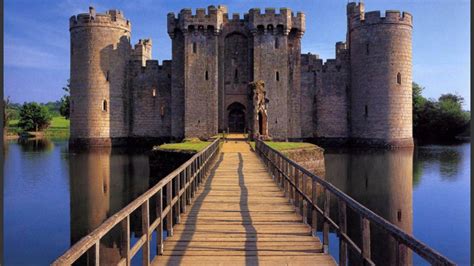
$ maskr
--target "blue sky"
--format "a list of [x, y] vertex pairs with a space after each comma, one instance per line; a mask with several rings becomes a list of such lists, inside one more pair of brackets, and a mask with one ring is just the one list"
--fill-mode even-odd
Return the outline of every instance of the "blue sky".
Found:
[[[345, 8], [347, 0], [265, 1], [184, 1], [180, 0], [166, 1], [139, 0], [131, 1], [121, 0], [117, 1], [101, 0], [94, 1], [68, 0], [59, 1], [5, 0], [4, 51], [5, 56], [4, 67], [4, 94], [14, 102], [35, 101], [41, 102], [54, 101], [60, 98], [64, 92], [60, 89], [65, 85], [69, 75], [69, 41], [68, 20], [71, 15], [86, 12], [91, 4], [96, 7], [97, 12], [104, 12], [108, 9], [121, 9], [132, 23], [132, 43], [141, 38], [153, 38], [153, 57], [158, 60], [171, 59], [171, 43], [166, 30], [166, 13], [177, 12], [185, 7], [195, 8], [223, 4], [228, 6], [229, 12], [242, 14], [252, 7], [287, 7], [295, 11], [303, 11], [306, 15], [306, 32], [302, 40], [302, 52], [317, 54], [323, 59], [334, 58], [335, 52], [335, 42], [345, 40], [346, 28]], [[443, 93], [456, 92], [465, 98], [465, 108], [470, 110], [470, 4], [468, 0], [365, 0], [366, 11], [396, 9], [410, 12], [414, 17], [413, 44], [413, 80], [426, 88], [423, 93], [426, 97], [437, 98]]]

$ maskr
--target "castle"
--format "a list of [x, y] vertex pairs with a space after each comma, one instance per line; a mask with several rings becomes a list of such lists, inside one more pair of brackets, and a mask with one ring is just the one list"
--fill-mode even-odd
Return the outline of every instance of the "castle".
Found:
[[407, 12], [387, 11], [383, 17], [379, 11], [365, 12], [363, 3], [347, 3], [347, 28], [346, 41], [335, 43], [336, 57], [325, 62], [314, 54], [301, 54], [301, 40], [306, 29], [304, 13], [299, 12], [295, 14], [288, 8], [274, 9], [251, 9], [242, 17], [238, 14], [229, 14], [225, 6], [198, 8], [194, 15], [190, 9], [182, 9], [179, 14], [169, 13], [167, 17], [167, 29], [172, 42], [172, 60], [152, 60], [152, 40], [142, 39], [132, 47], [130, 43], [131, 24], [119, 10], [110, 10], [103, 14], [98, 13], [91, 7], [88, 13], [70, 17], [71, 51], [70, 102], [71, 136], [70, 143], [77, 145], [112, 145], [147, 139], [179, 139], [187, 137], [209, 138], [220, 132], [251, 132], [278, 140], [311, 140], [317, 142], [380, 146], [412, 146], [412, 16]]

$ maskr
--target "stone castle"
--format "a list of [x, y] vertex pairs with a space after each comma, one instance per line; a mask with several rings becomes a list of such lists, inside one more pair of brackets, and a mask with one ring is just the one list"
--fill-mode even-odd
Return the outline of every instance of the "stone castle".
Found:
[[70, 78], [71, 96], [71, 145], [111, 145], [129, 143], [135, 140], [180, 139], [187, 137], [209, 138], [220, 132], [252, 132], [254, 137], [261, 136], [279, 140], [309, 140], [321, 143], [339, 143], [384, 146], [413, 146], [412, 129], [412, 16], [407, 12], [387, 11], [383, 17], [379, 11], [365, 12], [363, 3], [350, 2], [347, 6], [347, 28], [346, 41], [335, 44], [335, 59], [322, 60], [315, 54], [301, 54], [301, 40], [306, 29], [304, 13], [299, 12], [295, 14], [288, 8], [274, 9], [251, 9], [242, 17], [238, 14], [229, 14], [225, 6], [209, 6], [207, 10], [198, 8], [193, 15], [192, 9], [182, 9], [179, 14], [169, 13], [167, 17], [167, 29], [172, 42], [172, 60], [152, 60], [152, 40], [142, 39], [132, 47], [130, 43], [131, 24], [119, 10], [110, 10], [103, 14], [98, 13], [91, 7], [88, 13], [70, 17], [71, 51], [71, 74]]

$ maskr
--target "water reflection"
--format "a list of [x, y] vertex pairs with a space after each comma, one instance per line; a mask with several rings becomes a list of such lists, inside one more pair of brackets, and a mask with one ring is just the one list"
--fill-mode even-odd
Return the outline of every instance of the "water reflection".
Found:
[[[461, 167], [460, 166], [463, 160], [463, 155], [460, 149], [457, 149], [456, 146], [452, 147], [448, 146], [428, 146], [417, 148], [415, 152], [416, 159], [414, 168], [419, 171], [418, 175], [421, 176], [423, 170], [429, 166], [436, 165], [440, 168], [436, 170], [439, 171], [440, 175], [442, 181], [448, 181], [453, 182], [461, 176], [458, 173]], [[415, 183], [418, 184], [419, 180]]]
[[[91, 232], [100, 225], [109, 217], [124, 207], [133, 200], [145, 192], [150, 187], [148, 155], [134, 154], [104, 148], [79, 152], [70, 155], [70, 191], [71, 199], [70, 203], [71, 227], [71, 246], [84, 236]], [[120, 258], [120, 249], [121, 237], [120, 228], [117, 228], [103, 238], [100, 245], [101, 253], [101, 265], [109, 265], [116, 264]], [[82, 258], [81, 265], [88, 258]], [[131, 231], [138, 231], [132, 226]]]
[[[411, 234], [413, 225], [412, 185], [413, 179], [413, 149], [399, 149], [397, 150], [373, 150], [367, 151], [354, 150], [341, 152], [329, 151], [325, 154], [326, 172], [326, 179], [359, 202], [381, 216], [405, 231]], [[371, 250], [372, 258], [376, 264], [385, 265], [397, 265], [395, 241], [385, 233], [375, 226], [371, 226]], [[360, 227], [359, 216], [348, 210], [348, 233], [360, 246]], [[398, 262], [399, 265], [412, 264], [412, 254], [404, 248]], [[330, 212], [337, 216], [337, 202], [332, 202]], [[350, 264], [358, 264], [358, 258], [350, 256]]]
[[30, 139], [26, 138], [19, 138], [17, 141], [20, 146], [22, 151], [25, 152], [47, 152], [52, 151], [54, 147], [54, 143], [51, 140], [43, 138]]

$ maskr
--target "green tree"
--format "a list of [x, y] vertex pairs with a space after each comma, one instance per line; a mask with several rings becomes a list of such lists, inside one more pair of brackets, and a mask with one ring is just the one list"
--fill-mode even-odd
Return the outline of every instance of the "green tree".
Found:
[[61, 98], [60, 102], [60, 106], [59, 111], [61, 115], [67, 119], [69, 119], [70, 115], [70, 94], [69, 96], [70, 90], [70, 83], [68, 79], [66, 87], [61, 88], [67, 93]]
[[48, 127], [50, 123], [52, 118], [49, 112], [47, 107], [42, 106], [35, 102], [29, 103], [24, 103], [20, 110], [20, 119], [18, 124], [20, 128], [26, 131], [39, 131], [44, 129]]

